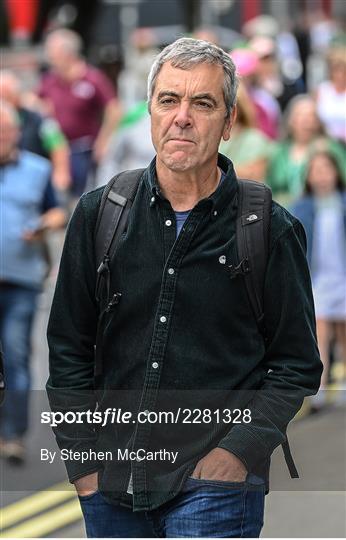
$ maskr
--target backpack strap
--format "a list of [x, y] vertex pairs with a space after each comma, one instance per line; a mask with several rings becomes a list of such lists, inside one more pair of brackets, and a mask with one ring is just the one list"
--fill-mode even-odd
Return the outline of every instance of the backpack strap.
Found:
[[293, 459], [290, 448], [287, 436], [286, 437], [285, 441], [281, 444], [284, 455], [285, 460], [290, 473], [291, 478], [299, 478], [299, 474]]
[[95, 231], [95, 251], [97, 270], [97, 276], [95, 294], [97, 302], [100, 302], [102, 297], [107, 301], [109, 307], [118, 300], [119, 293], [114, 295], [112, 299], [109, 298], [110, 290], [110, 264], [116, 249], [119, 240], [125, 229], [130, 210], [137, 191], [140, 179], [146, 169], [134, 169], [136, 170], [125, 171], [113, 177], [108, 183], [102, 196]]
[[239, 261], [238, 266], [230, 268], [231, 272], [231, 278], [236, 277], [239, 273], [243, 275], [248, 296], [258, 326], [265, 340], [266, 336], [264, 325], [264, 318], [263, 297], [264, 281], [269, 249], [269, 241], [270, 219], [272, 198], [270, 189], [262, 183], [248, 180], [238, 180], [239, 189], [238, 192], [238, 210], [236, 222], [236, 230], [237, 248]]
[[[247, 180], [238, 180], [239, 187], [238, 196], [238, 210], [236, 224], [237, 247], [239, 262], [236, 267], [231, 267], [231, 279], [242, 273], [251, 306], [260, 331], [266, 344], [267, 338], [264, 320], [264, 282], [269, 250], [269, 240], [272, 198], [271, 190], [263, 183]], [[300, 478], [292, 456], [287, 436], [282, 444], [283, 451], [286, 463], [292, 478]]]

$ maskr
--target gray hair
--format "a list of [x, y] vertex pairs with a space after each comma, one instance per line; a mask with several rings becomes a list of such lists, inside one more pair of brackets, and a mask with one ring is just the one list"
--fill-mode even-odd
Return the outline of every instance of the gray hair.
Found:
[[224, 74], [223, 95], [227, 113], [227, 117], [229, 117], [235, 104], [238, 85], [238, 79], [236, 73], [236, 68], [232, 60], [228, 54], [219, 47], [206, 41], [189, 38], [181, 38], [164, 48], [156, 58], [151, 68], [148, 78], [147, 96], [148, 100], [148, 107], [150, 111], [152, 97], [155, 89], [155, 86], [158, 75], [164, 63], [169, 62], [175, 67], [181, 69], [189, 69], [199, 64], [205, 63], [210, 64], [219, 65], [223, 68]]

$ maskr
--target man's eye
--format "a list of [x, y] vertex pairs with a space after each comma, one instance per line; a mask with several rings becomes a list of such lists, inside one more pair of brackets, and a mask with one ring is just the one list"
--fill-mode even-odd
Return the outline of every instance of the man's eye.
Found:
[[210, 103], [206, 101], [197, 101], [196, 104], [198, 107], [207, 109], [211, 109], [212, 107], [211, 103]]
[[173, 103], [176, 101], [172, 98], [165, 98], [160, 100], [160, 104], [164, 105], [168, 105]]

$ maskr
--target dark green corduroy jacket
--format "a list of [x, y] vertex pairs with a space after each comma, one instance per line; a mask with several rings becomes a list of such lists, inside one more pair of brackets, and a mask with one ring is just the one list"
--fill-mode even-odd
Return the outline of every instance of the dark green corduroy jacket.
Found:
[[[50, 356], [50, 376], [47, 389], [52, 409], [56, 411], [104, 411], [109, 407], [133, 412], [133, 419], [138, 411], [174, 411], [176, 423], [108, 422], [103, 428], [96, 424], [62, 424], [54, 429], [59, 447], [75, 451], [109, 451], [110, 459], [68, 460], [66, 466], [71, 481], [99, 469], [99, 489], [110, 501], [133, 505], [134, 510], [154, 509], [174, 497], [200, 458], [217, 446], [231, 451], [243, 461], [249, 471], [262, 475], [267, 475], [270, 456], [275, 448], [285, 440], [286, 426], [299, 409], [305, 396], [315, 393], [319, 385], [322, 368], [316, 343], [314, 311], [310, 280], [305, 254], [306, 246], [305, 235], [301, 224], [277, 203], [272, 205], [269, 257], [264, 289], [265, 323], [268, 339], [266, 348], [252, 313], [242, 276], [231, 280], [229, 266], [237, 263], [235, 224], [237, 209], [237, 183], [232, 163], [220, 154], [219, 165], [227, 175], [215, 192], [193, 208], [180, 234], [176, 239], [175, 215], [170, 203], [162, 197], [157, 185], [154, 160], [143, 175], [129, 218], [127, 230], [122, 235], [111, 270], [111, 294], [120, 293], [119, 302], [103, 315], [99, 329], [98, 349], [101, 372], [95, 389], [95, 347], [99, 310], [95, 297], [96, 267], [94, 248], [94, 231], [103, 188], [83, 195], [69, 224], [48, 328]], [[118, 453], [118, 449], [178, 452], [177, 458], [131, 460]], [[251, 411], [251, 421], [241, 413], [245, 407]]]

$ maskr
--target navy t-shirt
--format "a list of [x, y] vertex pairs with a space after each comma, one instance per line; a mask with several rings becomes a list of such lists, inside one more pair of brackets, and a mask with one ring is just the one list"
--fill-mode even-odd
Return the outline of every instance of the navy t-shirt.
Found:
[[[191, 210], [186, 210], [188, 211], [175, 211], [176, 221], [176, 236], [177, 238]], [[225, 177], [225, 173], [222, 171], [219, 185], [222, 183]]]

